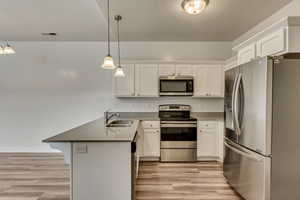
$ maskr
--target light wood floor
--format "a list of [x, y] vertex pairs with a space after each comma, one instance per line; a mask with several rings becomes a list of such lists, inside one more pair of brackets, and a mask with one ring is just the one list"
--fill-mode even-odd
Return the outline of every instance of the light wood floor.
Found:
[[33, 153], [28, 154], [24, 153], [16, 154], [17, 153], [10, 154], [0, 153], [0, 200], [69, 200], [69, 173], [68, 166], [64, 165], [63, 154], [31, 154]]
[[[141, 163], [140, 174], [137, 183], [137, 200], [230, 200], [241, 200], [225, 182], [220, 164], [216, 163], [173, 164], [155, 163]], [[39, 153], [35, 154], [21, 153], [0, 153], [0, 200], [69, 200], [69, 171], [68, 166], [64, 164], [63, 158], [63, 154], [44, 154]]]
[[140, 170], [139, 178], [137, 184], [137, 199], [140, 200], [241, 200], [229, 186], [226, 182], [223, 176], [222, 168], [220, 163], [210, 162], [189, 163], [180, 164], [166, 163], [142, 163]]

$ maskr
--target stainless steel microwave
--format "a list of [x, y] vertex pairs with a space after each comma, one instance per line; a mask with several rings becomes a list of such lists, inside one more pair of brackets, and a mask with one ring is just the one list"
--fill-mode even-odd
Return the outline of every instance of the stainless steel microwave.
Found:
[[160, 96], [193, 96], [194, 88], [194, 81], [192, 76], [161, 76], [160, 79]]

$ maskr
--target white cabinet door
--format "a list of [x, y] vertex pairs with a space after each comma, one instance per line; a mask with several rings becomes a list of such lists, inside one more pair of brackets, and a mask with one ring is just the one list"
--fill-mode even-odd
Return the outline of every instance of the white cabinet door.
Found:
[[143, 152], [144, 157], [159, 157], [160, 155], [160, 130], [158, 129], [144, 129], [144, 133]]
[[195, 66], [194, 89], [194, 97], [208, 97], [212, 98], [219, 97], [224, 97], [224, 71], [222, 66], [214, 65], [216, 66], [212, 66], [198, 65], [200, 66]]
[[275, 55], [286, 50], [285, 47], [286, 47], [285, 43], [285, 29], [280, 29], [280, 30], [273, 33], [265, 37], [257, 42], [257, 52], [258, 56], [263, 57], [268, 56]]
[[135, 77], [134, 66], [133, 64], [128, 64], [130, 65], [124, 65], [122, 66], [125, 74], [125, 77], [114, 77], [113, 80], [113, 92], [114, 96], [119, 97], [127, 97], [134, 96], [135, 94], [135, 86], [134, 81]]
[[[201, 125], [199, 124], [198, 128], [197, 143], [197, 157], [201, 159], [201, 157], [205, 159], [205, 158], [210, 159], [217, 159], [219, 156], [219, 145], [218, 122], [198, 122], [203, 124], [202, 125]], [[205, 123], [209, 124], [207, 125], [203, 125]], [[204, 129], [204, 126], [208, 126], [206, 127]]]
[[250, 62], [252, 60], [256, 58], [256, 47], [255, 43], [253, 44], [252, 44], [238, 51], [238, 65], [239, 65]]
[[182, 76], [193, 76], [194, 74], [194, 67], [191, 65], [186, 65], [180, 64], [182, 65], [176, 65], [176, 74]]
[[158, 77], [158, 65], [152, 64], [137, 64], [139, 65], [135, 65], [135, 86], [136, 90], [135, 92], [137, 97], [157, 97], [159, 96], [158, 87], [159, 78]]
[[137, 137], [136, 140], [137, 138], [136, 143], [137, 149], [136, 149], [138, 157], [142, 157], [143, 155], [143, 147], [144, 137], [143, 139], [144, 135], [144, 130], [142, 125], [140, 124], [138, 128], [137, 134], [136, 137]]
[[160, 64], [159, 67], [159, 76], [168, 76], [175, 75], [176, 73], [176, 68], [174, 64]]

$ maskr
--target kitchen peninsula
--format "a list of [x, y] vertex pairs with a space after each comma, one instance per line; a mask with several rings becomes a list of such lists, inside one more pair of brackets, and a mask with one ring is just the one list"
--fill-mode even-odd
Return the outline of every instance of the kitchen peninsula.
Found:
[[63, 149], [68, 162], [71, 168], [71, 199], [75, 200], [90, 199], [129, 200], [134, 198], [134, 187], [136, 166], [135, 157], [136, 147], [135, 143], [137, 135], [137, 131], [139, 126], [139, 120], [119, 120], [113, 121], [109, 124], [105, 126], [105, 120], [101, 118], [45, 140], [42, 142], [50, 143], [51, 146], [59, 149]]

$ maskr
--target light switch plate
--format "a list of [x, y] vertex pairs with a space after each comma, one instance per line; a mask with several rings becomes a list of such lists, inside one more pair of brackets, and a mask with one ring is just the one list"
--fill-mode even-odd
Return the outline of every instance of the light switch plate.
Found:
[[75, 152], [78, 153], [88, 153], [88, 148], [87, 144], [76, 144], [75, 148]]

